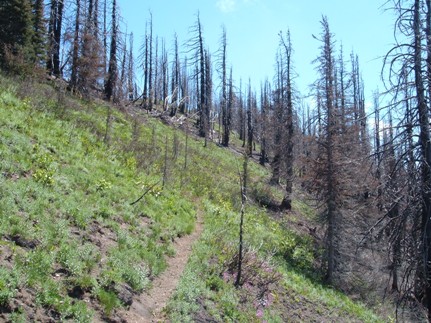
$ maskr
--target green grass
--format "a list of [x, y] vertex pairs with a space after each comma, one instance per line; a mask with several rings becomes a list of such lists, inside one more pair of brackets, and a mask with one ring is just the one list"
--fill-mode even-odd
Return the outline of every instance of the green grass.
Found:
[[[205, 312], [206, 317], [225, 322], [242, 322], [259, 321], [260, 310], [265, 320], [282, 323], [284, 312], [279, 300], [264, 308], [248, 295], [245, 288], [236, 289], [232, 283], [238, 236], [240, 200], [239, 175], [243, 158], [211, 143], [204, 149], [202, 140], [189, 136], [186, 150], [184, 133], [142, 114], [143, 122], [136, 123], [129, 115], [101, 103], [80, 101], [65, 94], [60, 96], [51, 86], [11, 80], [0, 75], [0, 234], [3, 240], [0, 249], [10, 253], [10, 268], [0, 270], [0, 302], [6, 306], [16, 296], [18, 288], [35, 290], [35, 304], [47, 312], [54, 311], [60, 319], [90, 322], [95, 310], [86, 302], [69, 296], [71, 287], [79, 287], [102, 308], [106, 316], [114, 315], [117, 308], [123, 307], [113, 286], [127, 285], [138, 294], [149, 288], [151, 278], [166, 269], [165, 257], [173, 255], [172, 240], [194, 231], [197, 211], [202, 212], [205, 222], [204, 231], [194, 250], [175, 294], [168, 304], [167, 314], [173, 322], [190, 322], [198, 312]], [[245, 278], [244, 287], [252, 278], [267, 289], [259, 301], [294, 294], [319, 303], [325, 310], [371, 322], [380, 320], [363, 306], [323, 285], [313, 266], [316, 253], [311, 240], [288, 229], [284, 220], [273, 220], [256, 201], [281, 200], [283, 193], [280, 189], [266, 185], [269, 175], [266, 169], [250, 161], [250, 200], [246, 208], [244, 237], [250, 275]], [[297, 199], [292, 203], [296, 213], [312, 220], [315, 216], [313, 209]], [[24, 320], [26, 314], [19, 308], [13, 310], [7, 319], [18, 322]], [[32, 247], [20, 245], [10, 241], [18, 237]], [[275, 278], [283, 292], [268, 282]], [[107, 129], [106, 123], [108, 112], [112, 117]], [[146, 192], [139, 202], [131, 204]]]
[[[280, 273], [279, 285], [283, 286], [283, 294], [278, 288], [270, 287], [272, 297], [279, 300], [263, 310], [263, 317], [271, 322], [283, 322], [286, 309], [279, 298], [289, 297], [288, 302], [301, 302], [290, 297], [297, 295], [311, 303], [321, 306], [321, 320], [331, 312], [331, 318], [342, 319], [348, 317], [365, 322], [380, 322], [384, 321], [360, 303], [354, 302], [344, 295], [323, 284], [320, 277], [313, 267], [314, 251], [311, 240], [286, 229], [281, 224], [269, 219], [261, 210], [249, 205], [245, 221], [245, 234], [246, 250], [269, 261], [256, 260], [257, 271], [251, 271], [262, 277], [260, 284], [273, 279], [265, 273], [265, 265]], [[173, 322], [185, 322], [192, 321], [197, 312], [205, 311], [216, 320], [226, 322], [241, 322], [260, 321], [257, 315], [259, 308], [255, 304], [257, 295], [245, 287], [236, 290], [232, 284], [236, 274], [228, 281], [224, 280], [230, 264], [237, 251], [237, 242], [238, 214], [231, 209], [216, 205], [206, 200], [206, 224], [204, 233], [192, 256], [175, 295], [168, 305], [168, 312]], [[319, 318], [317, 309], [312, 309]], [[248, 303], [241, 301], [245, 297]]]
[[[17, 273], [24, 288], [35, 288], [39, 307], [54, 309], [60, 317], [75, 318], [91, 316], [91, 311], [84, 302], [58, 301], [71, 299], [67, 295], [69, 284], [86, 285], [89, 293], [103, 290], [108, 286], [125, 283], [138, 293], [148, 287], [150, 275], [157, 275], [166, 268], [165, 255], [172, 255], [171, 239], [192, 232], [196, 216], [194, 205], [186, 198], [187, 194], [177, 194], [175, 178], [162, 189], [159, 184], [137, 204], [130, 204], [144, 193], [146, 187], [160, 181], [162, 158], [154, 159], [152, 170], [142, 169], [138, 164], [147, 156], [142, 152], [149, 147], [145, 141], [148, 128], [140, 126], [141, 135], [132, 142], [133, 125], [127, 116], [113, 109], [109, 145], [103, 142], [106, 126], [106, 106], [90, 104], [66, 97], [59, 103], [52, 88], [47, 85], [11, 83], [5, 77], [0, 77], [0, 200], [0, 233], [3, 239], [16, 237], [25, 242], [35, 241], [31, 248], [14, 244], [10, 272]], [[1, 301], [6, 305], [15, 295], [16, 283], [0, 275], [1, 291]], [[118, 305], [100, 292], [99, 298], [108, 315]], [[28, 86], [32, 97], [19, 97], [23, 86]], [[66, 277], [57, 278], [56, 273], [60, 268]], [[160, 133], [166, 133], [166, 129], [156, 129]], [[177, 172], [171, 164], [172, 174]], [[132, 143], [138, 148], [131, 150]], [[157, 145], [153, 150], [161, 150]]]
[[0, 269], [0, 305], [3, 306], [8, 304], [10, 300], [14, 297], [16, 293], [16, 289], [19, 285], [19, 280], [18, 273], [17, 273], [3, 267], [1, 268]]
[[97, 297], [100, 303], [103, 307], [106, 314], [107, 315], [109, 316], [115, 308], [116, 308], [122, 305], [120, 301], [115, 293], [111, 291], [107, 291], [103, 289], [99, 289], [97, 293]]

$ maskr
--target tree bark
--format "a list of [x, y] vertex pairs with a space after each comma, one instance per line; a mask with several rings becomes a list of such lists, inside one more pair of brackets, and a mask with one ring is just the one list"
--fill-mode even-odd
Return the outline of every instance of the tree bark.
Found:
[[75, 25], [74, 36], [72, 54], [72, 69], [71, 74], [70, 85], [72, 89], [72, 91], [76, 90], [76, 88], [78, 84], [78, 70], [79, 48], [79, 36], [80, 14], [80, 4], [81, 4], [80, 0], [76, 0], [76, 8]]
[[422, 71], [421, 27], [420, 12], [421, 9], [420, 0], [415, 0], [414, 5], [414, 16], [413, 20], [414, 38], [414, 70], [417, 105], [417, 110], [419, 117], [419, 132], [421, 157], [420, 162], [422, 170], [421, 176], [422, 194], [421, 210], [422, 216], [421, 224], [422, 234], [422, 267], [424, 292], [426, 301], [426, 305], [428, 312], [428, 319], [431, 320], [431, 228], [431, 173], [430, 169], [431, 163], [430, 130], [429, 123], [430, 117], [425, 95], [425, 90]]
[[117, 70], [117, 40], [118, 34], [117, 13], [116, 0], [112, 0], [112, 27], [111, 36], [110, 55], [108, 73], [108, 77], [107, 81], [105, 85], [105, 96], [108, 101], [116, 100], [115, 94], [116, 95], [115, 91], [118, 71]]
[[293, 178], [293, 164], [294, 160], [293, 151], [293, 138], [294, 134], [293, 111], [292, 89], [291, 74], [291, 59], [292, 47], [290, 37], [290, 33], [288, 30], [287, 35], [286, 41], [281, 34], [281, 37], [280, 35], [282, 44], [285, 50], [286, 68], [285, 74], [286, 76], [286, 128], [287, 132], [286, 145], [286, 182], [285, 195], [280, 206], [281, 209], [286, 210], [291, 210], [292, 206]]

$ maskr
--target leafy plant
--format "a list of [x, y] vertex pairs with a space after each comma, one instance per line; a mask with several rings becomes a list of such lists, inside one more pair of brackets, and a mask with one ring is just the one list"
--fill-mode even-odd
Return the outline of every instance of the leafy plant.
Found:
[[[37, 239], [37, 247], [27, 248], [11, 243], [11, 269], [0, 269], [0, 296], [6, 303], [17, 296], [16, 287], [36, 291], [35, 301], [45, 310], [50, 309], [58, 315], [58, 320], [90, 322], [93, 314], [86, 302], [69, 296], [71, 286], [79, 288], [98, 301], [108, 317], [121, 303], [111, 286], [128, 285], [136, 292], [144, 291], [150, 284], [149, 278], [159, 275], [166, 267], [166, 257], [175, 254], [173, 241], [186, 234], [193, 232], [198, 214], [205, 218], [205, 230], [193, 252], [174, 296], [169, 303], [167, 313], [173, 322], [193, 321], [197, 311], [205, 311], [208, 316], [219, 321], [280, 320], [276, 310], [266, 306], [262, 318], [256, 316], [256, 306], [251, 302], [242, 303], [242, 289], [236, 289], [223, 276], [227, 269], [226, 263], [233, 259], [237, 237], [239, 198], [237, 172], [240, 161], [237, 156], [211, 143], [204, 149], [201, 141], [189, 139], [187, 151], [179, 144], [175, 163], [170, 160], [168, 179], [163, 187], [157, 183], [163, 175], [163, 137], [174, 138], [173, 130], [157, 120], [142, 115], [146, 124], [133, 123], [125, 112], [112, 108], [111, 143], [109, 147], [103, 143], [107, 108], [104, 104], [83, 102], [66, 94], [59, 100], [54, 88], [46, 85], [32, 84], [32, 96], [24, 99], [24, 84], [9, 80], [0, 74], [0, 203], [0, 232], [3, 237], [16, 235], [25, 240]], [[279, 189], [265, 184], [268, 174], [266, 169], [250, 162], [250, 186], [256, 197], [247, 208], [245, 238], [246, 248], [252, 250], [258, 264], [275, 254], [283, 280], [280, 285], [294, 295], [302, 295], [337, 312], [342, 307], [344, 312], [367, 318], [363, 307], [355, 307], [314, 280], [299, 274], [299, 270], [313, 268], [314, 248], [313, 243], [287, 229], [283, 222], [272, 218], [254, 202], [259, 199], [277, 200], [284, 195]], [[313, 209], [293, 200], [294, 211], [312, 218]], [[258, 277], [265, 277], [264, 267], [251, 266]], [[131, 205], [151, 185], [155, 185], [141, 200]], [[179, 143], [185, 140], [184, 134], [176, 130]], [[9, 316], [18, 319], [26, 316], [15, 312]], [[340, 298], [343, 305], [335, 303]]]
[[0, 267], [0, 306], [4, 306], [8, 305], [9, 302], [15, 295], [18, 284], [17, 278], [15, 273], [3, 267]]
[[101, 179], [97, 181], [95, 185], [96, 191], [101, 192], [103, 192], [112, 188], [112, 183], [104, 179]]
[[108, 291], [102, 288], [101, 288], [96, 291], [96, 294], [100, 304], [102, 305], [105, 313], [108, 317], [110, 316], [113, 310], [121, 306], [121, 303], [116, 294], [112, 291]]
[[33, 251], [29, 252], [25, 255], [19, 255], [17, 258], [17, 265], [19, 270], [24, 274], [26, 279], [26, 283], [30, 286], [35, 286], [42, 281], [45, 281], [52, 272], [55, 257], [55, 253], [45, 250], [41, 248], [37, 248]]
[[54, 182], [54, 177], [53, 179], [54, 171], [43, 169], [37, 169], [32, 175], [36, 182], [39, 182], [45, 185], [51, 186]]
[[145, 289], [149, 284], [149, 280], [148, 278], [149, 274], [148, 269], [141, 265], [134, 265], [136, 266], [131, 266], [126, 269], [123, 273], [123, 277], [125, 280], [125, 282], [129, 284], [134, 290], [139, 292]]
[[24, 323], [28, 322], [28, 320], [27, 316], [21, 306], [16, 311], [12, 312], [9, 316], [9, 320], [13, 323]]

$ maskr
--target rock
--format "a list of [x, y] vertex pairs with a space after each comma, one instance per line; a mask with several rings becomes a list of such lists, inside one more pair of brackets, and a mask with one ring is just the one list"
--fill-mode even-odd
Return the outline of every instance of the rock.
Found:
[[125, 284], [121, 284], [119, 285], [115, 285], [113, 289], [117, 296], [120, 300], [125, 306], [129, 307], [132, 305], [133, 301], [133, 291], [131, 287], [129, 285]]
[[83, 298], [84, 293], [85, 293], [81, 286], [75, 286], [70, 290], [68, 292], [68, 296], [71, 296], [69, 297], [74, 298], [82, 300]]
[[38, 246], [40, 242], [36, 240], [28, 240], [24, 238], [19, 235], [14, 235], [10, 236], [7, 236], [6, 238], [11, 241], [12, 241], [17, 245], [23, 248], [33, 249], [37, 247], [37, 244]]

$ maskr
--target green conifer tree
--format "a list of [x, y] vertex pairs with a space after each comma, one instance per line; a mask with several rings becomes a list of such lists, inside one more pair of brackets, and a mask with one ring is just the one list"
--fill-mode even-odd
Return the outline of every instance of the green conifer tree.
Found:
[[34, 60], [35, 55], [32, 46], [33, 30], [32, 7], [29, 0], [2, 0], [0, 3], [0, 65], [4, 68], [8, 68], [15, 63], [27, 63]]
[[45, 64], [46, 48], [46, 27], [44, 19], [44, 0], [33, 0], [33, 33], [32, 42], [34, 54], [35, 61], [36, 65], [42, 66]]

